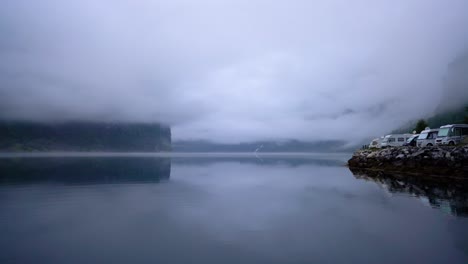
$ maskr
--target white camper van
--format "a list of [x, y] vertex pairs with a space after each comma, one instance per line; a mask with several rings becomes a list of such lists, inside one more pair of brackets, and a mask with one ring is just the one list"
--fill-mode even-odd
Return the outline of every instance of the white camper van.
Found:
[[464, 138], [468, 137], [468, 124], [451, 124], [453, 125], [449, 125], [441, 126], [438, 135], [437, 134], [436, 144], [441, 145], [454, 145], [459, 144], [462, 140], [463, 142]]
[[381, 144], [384, 138], [385, 137], [379, 137], [381, 138], [376, 138], [372, 140], [368, 146], [370, 148], [381, 148]]
[[392, 147], [403, 146], [410, 137], [414, 135], [412, 134], [389, 134], [391, 135], [386, 135], [383, 139], [381, 145], [382, 148], [389, 147], [394, 146]]
[[417, 140], [417, 146], [419, 147], [434, 146], [436, 142], [437, 135], [439, 131], [439, 129], [431, 129], [427, 128], [427, 129], [422, 131], [419, 136]]

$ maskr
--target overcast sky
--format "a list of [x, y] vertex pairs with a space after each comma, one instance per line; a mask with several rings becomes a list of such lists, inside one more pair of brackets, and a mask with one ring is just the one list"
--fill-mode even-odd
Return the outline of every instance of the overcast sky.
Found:
[[308, 140], [341, 139], [357, 140], [383, 134], [409, 120], [430, 114], [435, 108], [444, 89], [443, 80], [448, 64], [468, 48], [468, 0], [462, 0], [315, 0], [164, 0], [69, 0], [3, 0], [0, 9], [0, 117], [46, 121], [81, 120], [163, 122], [172, 125], [174, 139], [208, 139], [223, 142], [250, 141], [264, 139], [291, 139]]

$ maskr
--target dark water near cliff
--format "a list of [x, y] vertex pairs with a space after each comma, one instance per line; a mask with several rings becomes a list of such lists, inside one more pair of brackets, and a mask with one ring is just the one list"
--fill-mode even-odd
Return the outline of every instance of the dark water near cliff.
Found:
[[148, 156], [104, 157], [0, 158], [0, 263], [468, 263], [468, 192], [465, 184], [381, 174], [369, 175], [362, 172], [352, 172], [343, 165], [348, 156], [344, 155], [279, 156], [275, 155], [259, 157], [237, 155], [205, 156], [152, 157]]

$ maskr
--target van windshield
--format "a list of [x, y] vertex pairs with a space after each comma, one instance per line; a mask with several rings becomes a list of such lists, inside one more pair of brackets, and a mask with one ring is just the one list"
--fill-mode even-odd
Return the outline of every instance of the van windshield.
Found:
[[443, 128], [439, 130], [438, 137], [445, 137], [449, 136], [450, 132], [449, 134], [451, 128]]
[[421, 133], [418, 138], [419, 139], [426, 139], [429, 133]]

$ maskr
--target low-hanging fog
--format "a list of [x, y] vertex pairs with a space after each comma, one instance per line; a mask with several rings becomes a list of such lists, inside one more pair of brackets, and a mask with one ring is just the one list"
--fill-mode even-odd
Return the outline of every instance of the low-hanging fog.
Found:
[[172, 126], [174, 139], [206, 139], [221, 142], [232, 142], [277, 139], [319, 140], [332, 139], [358, 140], [371, 136], [377, 136], [396, 128], [407, 121], [425, 116], [436, 109], [445, 88], [444, 81], [448, 64], [466, 51], [468, 42], [468, 0], [396, 0], [392, 1], [374, 0], [296, 0], [280, 1], [258, 0], [91, 0], [64, 1], [60, 0], [5, 0], [0, 9], [0, 118], [45, 121], [87, 120], [100, 121], [164, 122]]

